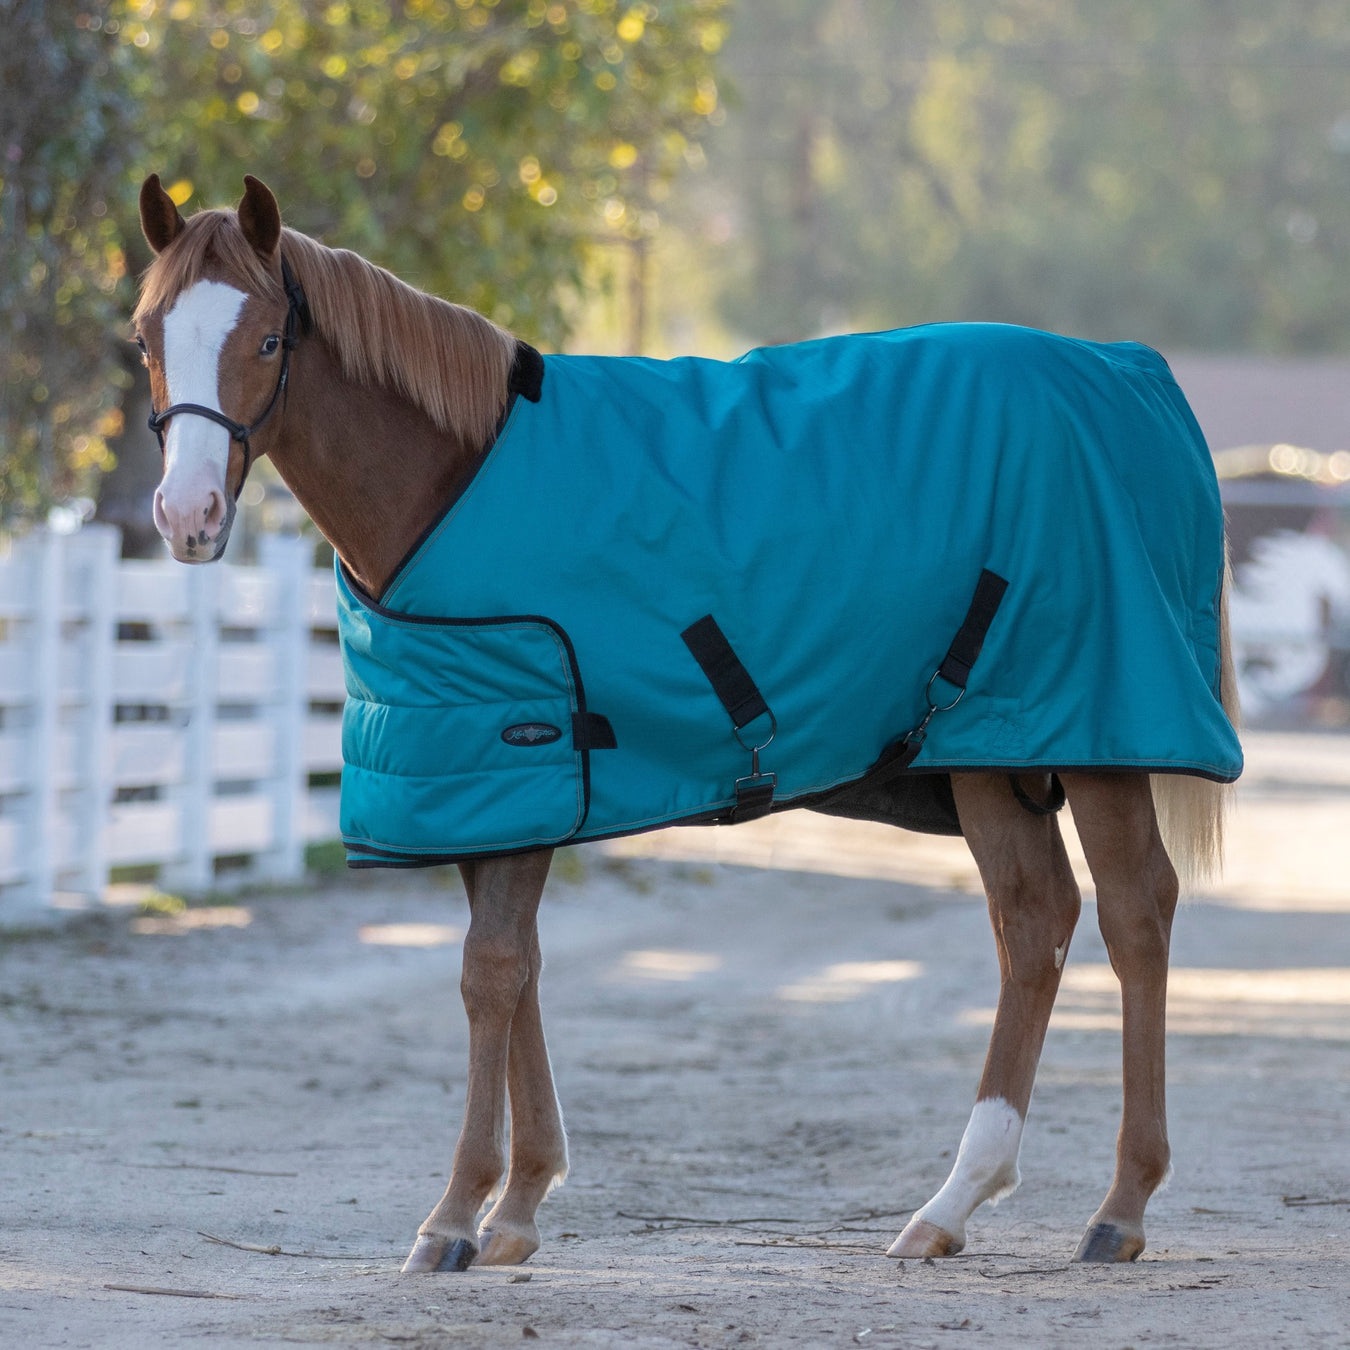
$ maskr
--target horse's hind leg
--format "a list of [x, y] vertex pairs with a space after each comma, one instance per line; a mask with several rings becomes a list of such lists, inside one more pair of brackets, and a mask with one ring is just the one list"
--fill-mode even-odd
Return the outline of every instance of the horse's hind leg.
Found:
[[1148, 775], [1138, 774], [1064, 776], [1079, 836], [1096, 886], [1099, 924], [1122, 992], [1123, 1036], [1123, 1112], [1117, 1147], [1117, 1165], [1112, 1187], [1088, 1226], [1075, 1258], [1084, 1261], [1129, 1261], [1144, 1248], [1143, 1212], [1151, 1195], [1164, 1180], [1170, 1167], [1165, 1108], [1165, 1003], [1171, 925], [1178, 897], [1177, 878], [1159, 835]]
[[[959, 819], [986, 888], [1000, 965], [1000, 990], [995, 1020], [976, 1103], [950, 1176], [936, 1195], [915, 1214], [887, 1253], [894, 1257], [952, 1256], [965, 1246], [967, 1220], [979, 1205], [1010, 1193], [1019, 1182], [1017, 1162], [1023, 1126], [1043, 1042], [1067, 949], [1080, 910], [1080, 897], [1054, 815], [1035, 816], [1017, 802], [1006, 775], [953, 775], [952, 783]], [[1027, 775], [1021, 784], [1036, 801], [1048, 799], [1051, 781]]]
[[537, 953], [536, 917], [551, 854], [543, 852], [472, 863], [463, 868], [471, 909], [471, 923], [464, 943], [461, 988], [469, 1023], [469, 1066], [464, 1120], [446, 1193], [419, 1230], [419, 1237], [403, 1268], [406, 1274], [444, 1269], [465, 1269], [479, 1253], [475, 1223], [479, 1209], [505, 1170], [506, 1101], [511, 1030], [524, 991], [530, 983], [531, 953]]

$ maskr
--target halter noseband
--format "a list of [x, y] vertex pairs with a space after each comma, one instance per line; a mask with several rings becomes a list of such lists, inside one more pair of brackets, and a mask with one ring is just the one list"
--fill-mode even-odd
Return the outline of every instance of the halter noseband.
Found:
[[282, 282], [289, 302], [282, 338], [283, 355], [278, 381], [268, 405], [257, 419], [250, 425], [237, 422], [218, 410], [192, 403], [175, 404], [157, 413], [152, 410], [148, 420], [149, 427], [158, 437], [162, 454], [165, 448], [164, 429], [171, 417], [181, 413], [201, 416], [218, 424], [226, 429], [232, 441], [241, 442], [244, 452], [243, 471], [234, 495], [237, 502], [252, 463], [250, 438], [263, 426], [284, 396], [288, 385], [290, 357], [301, 335], [309, 335], [313, 330], [312, 316], [303, 289], [294, 276], [284, 256], [281, 257]]

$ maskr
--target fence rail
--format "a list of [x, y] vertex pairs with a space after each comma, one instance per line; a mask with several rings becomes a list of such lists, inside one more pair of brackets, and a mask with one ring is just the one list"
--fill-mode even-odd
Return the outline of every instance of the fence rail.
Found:
[[94, 525], [76, 533], [34, 532], [0, 552], [0, 923], [20, 922], [52, 905], [95, 901], [122, 868], [153, 873], [166, 887], [202, 891], [229, 875], [276, 881], [300, 876], [307, 843], [336, 837], [341, 713], [344, 692], [331, 573], [313, 568], [309, 544], [297, 538], [267, 538], [259, 566], [186, 567], [171, 561], [122, 561], [116, 529]]

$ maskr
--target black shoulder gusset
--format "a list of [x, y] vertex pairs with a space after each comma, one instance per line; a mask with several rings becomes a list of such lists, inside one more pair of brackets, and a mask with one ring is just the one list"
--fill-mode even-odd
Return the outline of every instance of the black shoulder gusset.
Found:
[[527, 343], [518, 340], [513, 364], [508, 381], [508, 394], [517, 394], [532, 402], [540, 402], [545, 368], [544, 359], [538, 351]]

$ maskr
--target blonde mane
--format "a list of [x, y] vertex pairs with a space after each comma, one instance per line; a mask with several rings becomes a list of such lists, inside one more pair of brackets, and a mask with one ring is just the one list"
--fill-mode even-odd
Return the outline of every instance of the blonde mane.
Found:
[[[331, 346], [348, 378], [402, 394], [445, 432], [473, 443], [486, 442], [492, 435], [503, 406], [517, 341], [508, 333], [474, 311], [416, 290], [353, 252], [329, 248], [293, 230], [284, 229], [281, 249], [307, 297], [317, 333]], [[158, 257], [144, 275], [136, 317], [163, 306], [218, 264], [247, 292], [283, 301], [282, 287], [245, 238], [232, 210], [205, 210], [192, 215], [179, 237]]]

